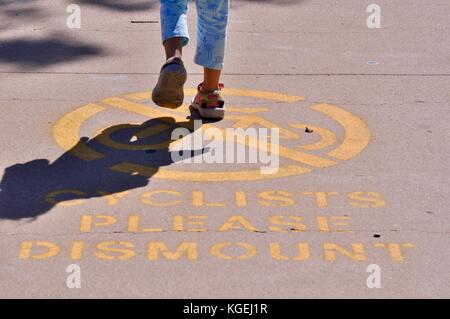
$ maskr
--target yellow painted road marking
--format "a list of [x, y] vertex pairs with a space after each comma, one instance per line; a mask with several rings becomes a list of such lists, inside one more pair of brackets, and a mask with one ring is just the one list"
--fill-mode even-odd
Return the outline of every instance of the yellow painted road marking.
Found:
[[184, 181], [204, 182], [211, 181], [251, 181], [265, 179], [269, 179], [292, 176], [309, 172], [312, 170], [295, 165], [290, 165], [282, 166], [276, 174], [269, 174], [261, 175], [259, 169], [242, 171], [205, 172], [199, 171], [191, 171], [171, 170], [163, 168], [158, 168], [126, 162], [124, 162], [110, 167], [112, 170], [130, 174], [137, 173], [142, 176]]
[[[133, 145], [129, 144], [119, 143], [115, 141], [111, 138], [111, 135], [116, 132], [125, 128], [132, 128], [132, 125], [135, 125], [135, 127], [140, 127], [141, 124], [125, 124], [121, 125], [118, 125], [104, 129], [101, 134], [96, 136], [95, 140], [111, 148], [122, 150], [128, 150], [135, 151], [151, 149], [162, 149], [167, 148], [170, 141], [165, 141], [160, 143], [150, 144], [143, 144]], [[141, 139], [155, 135], [161, 133], [166, 130], [170, 128], [170, 126], [165, 124], [157, 124], [151, 127], [146, 128], [134, 134], [136, 137]]]
[[[253, 90], [247, 89], [227, 88], [223, 90], [223, 94], [229, 96], [251, 97], [270, 100], [289, 103], [293, 103], [302, 101], [306, 98], [299, 96], [288, 95], [267, 91]], [[151, 91], [147, 91], [145, 92], [141, 92], [124, 95], [128, 98], [136, 100], [143, 100], [151, 98]], [[189, 96], [193, 96], [197, 93], [197, 89], [193, 88], [184, 88], [184, 94]]]
[[330, 104], [318, 104], [311, 107], [313, 109], [323, 113], [331, 117], [341, 125], [345, 130], [345, 134], [344, 141], [334, 150], [327, 154], [341, 160], [347, 160], [353, 157], [362, 151], [369, 143], [371, 136], [370, 130], [368, 128], [367, 124], [358, 117], [347, 111]]
[[[310, 172], [311, 169], [296, 165], [286, 165], [281, 167], [276, 174], [261, 174], [260, 170], [206, 172], [202, 171], [185, 171], [150, 167], [127, 162], [123, 162], [110, 167], [113, 170], [131, 174], [140, 174], [144, 176], [189, 181], [246, 181], [284, 177]], [[155, 135], [172, 126], [185, 127], [192, 130], [192, 121], [186, 120], [187, 104], [180, 108], [169, 110], [133, 102], [127, 99], [138, 101], [151, 98], [151, 92], [138, 92], [117, 97], [107, 98], [100, 101], [106, 105], [163, 122], [143, 129], [133, 134], [137, 137], [143, 138]], [[317, 104], [310, 108], [330, 117], [344, 128], [345, 134], [343, 142], [327, 154], [339, 160], [348, 160], [362, 151], [370, 141], [370, 132], [366, 124], [361, 119], [349, 112], [331, 104]], [[97, 104], [88, 104], [69, 113], [57, 122], [53, 130], [53, 135], [58, 145], [67, 151], [76, 145], [71, 151], [75, 156], [88, 161], [98, 159], [105, 156], [82, 143], [78, 143], [81, 124], [107, 108]], [[279, 144], [279, 156], [317, 168], [322, 168], [334, 166], [337, 162], [321, 156], [298, 151]], [[233, 127], [245, 129], [257, 125], [269, 128], [274, 128], [278, 125], [253, 114], [259, 112], [266, 112], [267, 108], [243, 108], [241, 117], [234, 114], [227, 114], [225, 120], [235, 120]], [[111, 138], [111, 134], [122, 128], [128, 127], [132, 128], [131, 124], [105, 128], [95, 139], [108, 147], [119, 149], [140, 150], [160, 148], [168, 148], [172, 141], [165, 142], [152, 145], [137, 145], [118, 143]], [[243, 96], [266, 99], [281, 102], [292, 103], [304, 100], [304, 97], [279, 94], [273, 92], [227, 88], [226, 95]], [[300, 146], [305, 150], [318, 150], [336, 143], [336, 136], [332, 131], [308, 124], [320, 137], [320, 141], [307, 145]], [[300, 139], [299, 133], [283, 128], [279, 128], [281, 139]], [[247, 138], [238, 141], [250, 148], [256, 143]], [[185, 95], [192, 95], [196, 93], [196, 89], [185, 89]], [[259, 143], [261, 147], [265, 147], [267, 152], [270, 148], [271, 144]], [[304, 124], [294, 123], [290, 127], [299, 128]], [[201, 127], [207, 128], [215, 125], [208, 123]], [[225, 133], [225, 139], [230, 137]]]
[[[146, 117], [153, 118], [162, 118], [172, 117], [175, 121], [180, 122], [186, 122], [186, 115], [182, 116], [172, 112], [168, 112], [167, 109], [162, 109], [164, 108], [159, 109], [150, 107], [145, 105], [128, 101], [122, 98], [114, 97], [112, 98], [103, 99], [102, 102], [111, 106], [113, 106], [126, 111], [131, 112], [142, 115]], [[163, 119], [160, 121], [164, 121]]]
[[[294, 161], [309, 165], [315, 167], [322, 168], [329, 167], [336, 164], [336, 162], [331, 160], [326, 159], [319, 156], [298, 151], [279, 145], [279, 151], [273, 150], [273, 155], [279, 155], [282, 157], [290, 159]], [[257, 145], [259, 149], [268, 152], [272, 149], [271, 148], [272, 144], [268, 142], [266, 143], [258, 143], [258, 139], [248, 136], [244, 140], [236, 139], [235, 141], [234, 137], [224, 133], [223, 136], [225, 140], [234, 141], [237, 143], [243, 144], [249, 147]], [[205, 131], [206, 135], [208, 135], [208, 131]], [[224, 132], [226, 130], [220, 129]]]
[[104, 157], [104, 155], [94, 150], [79, 142], [79, 131], [82, 123], [93, 116], [106, 109], [105, 107], [92, 103], [81, 107], [67, 114], [56, 123], [53, 128], [53, 137], [58, 145], [64, 149], [68, 150], [77, 145], [77, 149], [74, 153], [79, 157], [87, 161], [95, 160]]
[[305, 150], [318, 150], [332, 145], [336, 143], [337, 139], [335, 133], [334, 133], [327, 129], [320, 127], [308, 124], [296, 123], [292, 123], [294, 124], [290, 124], [290, 126], [295, 128], [304, 129], [307, 127], [313, 130], [313, 133], [317, 133], [320, 137], [320, 140], [314, 143], [306, 145], [302, 145], [299, 147]]

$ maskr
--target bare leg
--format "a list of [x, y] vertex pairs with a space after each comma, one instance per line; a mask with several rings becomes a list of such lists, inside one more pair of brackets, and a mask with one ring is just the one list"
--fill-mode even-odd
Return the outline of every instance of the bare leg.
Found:
[[217, 70], [204, 67], [204, 78], [202, 87], [202, 91], [204, 92], [216, 90], [218, 89], [221, 74], [221, 70]]
[[167, 39], [164, 43], [164, 46], [166, 55], [166, 59], [172, 58], [173, 57], [182, 58], [183, 38], [181, 37], [175, 37]]
[[[204, 78], [202, 88], [203, 91], [212, 91], [218, 89], [221, 74], [221, 70], [212, 69], [204, 67]], [[182, 58], [183, 38], [181, 37], [168, 38], [164, 43], [164, 45], [166, 56], [166, 60], [173, 57]]]

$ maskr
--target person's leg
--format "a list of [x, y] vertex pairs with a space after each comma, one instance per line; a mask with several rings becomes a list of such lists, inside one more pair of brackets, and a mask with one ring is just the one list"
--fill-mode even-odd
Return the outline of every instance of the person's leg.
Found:
[[209, 69], [211, 68], [204, 67], [204, 74], [202, 86], [202, 91], [205, 92], [213, 91], [218, 89], [219, 87], [220, 78], [221, 74], [221, 70], [219, 69]]
[[166, 60], [167, 60], [173, 57], [182, 58], [183, 38], [181, 37], [175, 37], [167, 39], [164, 43], [164, 45], [166, 56]]
[[202, 91], [208, 91], [217, 90], [219, 86], [220, 77], [223, 66], [226, 42], [226, 35], [228, 20], [229, 4], [229, 0], [196, 0], [198, 15], [197, 48], [196, 49], [195, 63], [204, 67], [204, 78], [202, 87]]
[[160, 0], [160, 13], [162, 40], [166, 53], [166, 57], [169, 58], [176, 56], [181, 57], [182, 47], [188, 44], [189, 40], [189, 36], [187, 22], [188, 0]]
[[182, 60], [182, 48], [189, 42], [189, 38], [187, 24], [187, 20], [188, 0], [160, 0], [161, 8], [160, 6], [162, 40], [166, 55], [166, 61], [161, 69], [160, 75], [157, 83], [152, 92], [152, 99], [157, 105], [165, 107], [172, 107], [181, 105], [183, 103], [184, 95], [183, 87], [187, 77], [187, 73]]

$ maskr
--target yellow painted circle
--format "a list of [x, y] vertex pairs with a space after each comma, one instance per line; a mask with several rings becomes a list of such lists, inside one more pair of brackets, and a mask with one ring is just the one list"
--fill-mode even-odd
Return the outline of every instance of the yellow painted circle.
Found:
[[[308, 108], [325, 115], [337, 122], [346, 131], [342, 140], [338, 145], [336, 135], [328, 129], [302, 123], [290, 123], [279, 128], [281, 137], [297, 139], [299, 134], [291, 130], [308, 127], [321, 139], [309, 145], [301, 145], [298, 149], [294, 149], [279, 145], [279, 156], [292, 160], [292, 164], [281, 166], [276, 174], [261, 174], [259, 169], [239, 171], [191, 171], [170, 169], [161, 167], [157, 168], [129, 162], [124, 162], [111, 166], [112, 170], [129, 174], [139, 174], [144, 176], [175, 180], [204, 182], [241, 181], [248, 181], [277, 178], [297, 175], [309, 172], [316, 168], [326, 168], [335, 165], [340, 161], [348, 160], [360, 153], [369, 143], [371, 135], [367, 124], [357, 116], [342, 108], [330, 104], [322, 103], [313, 105]], [[89, 161], [100, 159], [106, 155], [86, 145], [77, 145], [80, 138], [80, 129], [86, 121], [112, 108], [144, 116], [150, 118], [171, 118], [178, 123], [186, 122], [186, 105], [176, 110], [144, 105], [141, 101], [150, 99], [151, 91], [134, 93], [108, 98], [81, 106], [66, 114], [56, 122], [52, 130], [53, 138], [58, 145], [82, 160]], [[267, 110], [260, 107], [227, 107], [228, 111], [224, 119], [236, 121], [237, 127], [245, 126], [249, 127], [253, 124], [268, 127], [276, 127], [273, 123], [262, 117], [253, 114]], [[300, 96], [295, 96], [266, 91], [227, 88], [224, 93], [229, 96], [248, 97], [286, 103], [294, 103], [305, 100]], [[110, 148], [131, 150], [158, 149], [167, 148], [169, 144], [165, 142], [149, 145], [134, 145], [119, 143], [111, 138], [111, 134], [120, 129], [120, 125], [115, 127], [102, 130], [103, 134], [95, 140]], [[167, 123], [163, 121], [141, 134], [156, 134], [174, 123]], [[315, 155], [309, 152], [327, 147], [335, 145], [334, 149], [321, 156]], [[185, 95], [195, 95], [196, 89], [185, 89]], [[240, 114], [234, 114], [234, 110]], [[205, 126], [213, 126], [211, 123]]]

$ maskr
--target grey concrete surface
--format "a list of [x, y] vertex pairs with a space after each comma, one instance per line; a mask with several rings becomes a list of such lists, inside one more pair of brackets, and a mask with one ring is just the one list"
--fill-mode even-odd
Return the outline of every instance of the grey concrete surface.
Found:
[[[0, 5], [0, 138], [2, 175], [0, 185], [0, 297], [119, 298], [432, 298], [449, 298], [450, 235], [449, 199], [450, 109], [450, 41], [450, 4], [447, 0], [411, 1], [375, 1], [381, 7], [382, 29], [368, 29], [366, 7], [374, 1], [344, 0], [232, 1], [229, 40], [223, 81], [228, 89], [265, 91], [306, 98], [293, 103], [255, 97], [227, 95], [228, 116], [253, 107], [266, 109], [256, 114], [299, 135], [298, 139], [279, 141], [291, 149], [318, 141], [318, 132], [304, 133], [303, 124], [325, 128], [336, 134], [336, 144], [304, 152], [331, 159], [327, 154], [350, 134], [333, 119], [312, 110], [311, 106], [328, 102], [359, 117], [370, 131], [370, 143], [355, 156], [327, 168], [313, 168], [309, 173], [261, 180], [213, 181], [176, 180], [164, 178], [164, 171], [224, 172], [220, 178], [258, 167], [251, 164], [174, 164], [162, 167], [154, 176], [134, 175], [112, 171], [108, 167], [124, 160], [154, 164], [152, 152], [116, 150], [92, 140], [106, 127], [144, 123], [153, 117], [110, 107], [81, 123], [79, 135], [73, 135], [68, 120], [57, 134], [55, 130], [71, 112], [91, 103], [106, 107], [102, 99], [150, 90], [156, 81], [163, 59], [157, 1], [80, 1], [83, 25], [78, 31], [66, 28], [68, 1], [30, 1], [3, 1]], [[56, 143], [58, 139], [88, 137], [90, 147], [109, 155], [103, 160], [84, 161]], [[201, 80], [201, 68], [193, 64], [196, 14], [192, 3], [189, 18], [192, 43], [184, 52], [189, 76], [186, 88], [194, 88]], [[157, 260], [148, 259], [149, 244], [162, 242], [173, 252], [182, 242], [197, 246], [197, 257], [190, 261], [186, 254], [159, 255]], [[61, 189], [82, 191], [81, 199], [54, 205], [47, 202], [48, 194]], [[81, 267], [81, 289], [68, 289], [66, 267], [72, 263]], [[366, 267], [376, 263], [381, 269], [381, 288], [368, 288]], [[92, 216], [95, 222], [103, 221], [101, 214], [117, 220], [111, 226], [99, 226], [87, 231], [81, 227], [82, 216]], [[277, 225], [269, 220], [281, 215], [303, 218], [298, 232], [293, 225]], [[204, 225], [185, 224], [185, 231], [173, 226], [179, 216], [202, 216]], [[143, 228], [161, 228], [161, 232], [131, 232], [128, 223], [129, 216], [139, 216]], [[42, 259], [35, 259], [48, 250], [38, 245], [46, 241], [58, 246], [59, 254]], [[223, 229], [230, 216], [239, 216], [252, 225], [233, 224], [236, 229]], [[304, 192], [334, 192], [324, 204]], [[170, 207], [148, 202], [150, 191], [166, 191], [152, 198], [164, 204], [176, 200]], [[309, 249], [309, 256], [296, 260], [299, 242]], [[114, 241], [119, 251], [106, 251], [97, 244]], [[73, 244], [84, 243], [83, 254], [74, 259]], [[236, 205], [236, 192], [246, 195], [247, 204]], [[228, 128], [233, 124], [227, 117], [215, 125]], [[194, 193], [204, 195], [204, 203], [193, 202]], [[160, 110], [144, 99], [138, 102], [152, 110]], [[188, 111], [163, 111], [186, 118]], [[299, 163], [281, 156], [280, 165]], [[351, 244], [364, 249], [355, 257]], [[285, 260], [276, 259], [276, 244]], [[353, 146], [362, 136], [356, 135], [350, 142]], [[34, 244], [27, 256], [26, 242]], [[117, 193], [113, 198], [97, 191]], [[332, 250], [331, 243], [341, 247], [341, 251]], [[220, 250], [222, 243], [235, 243]], [[292, 123], [300, 123], [300, 129], [292, 128]], [[188, 231], [197, 228], [207, 228], [201, 232]], [[322, 225], [325, 219], [329, 224], [328, 230]], [[137, 24], [131, 20], [152, 21]]]

